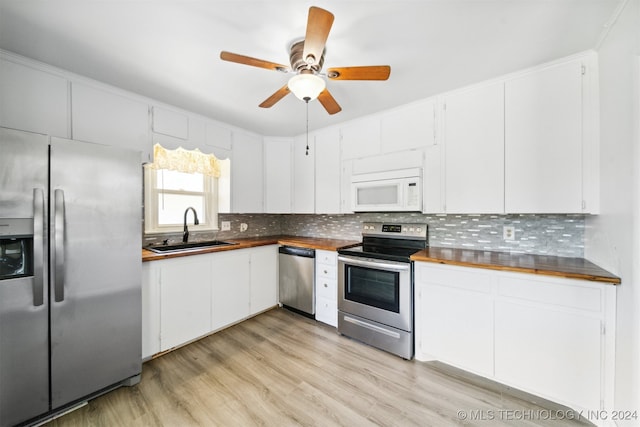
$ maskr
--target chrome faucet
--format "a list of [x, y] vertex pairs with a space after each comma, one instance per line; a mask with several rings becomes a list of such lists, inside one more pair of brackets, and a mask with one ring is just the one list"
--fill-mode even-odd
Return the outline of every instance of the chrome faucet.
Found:
[[196, 210], [192, 207], [189, 207], [185, 210], [184, 215], [184, 224], [183, 239], [183, 243], [187, 243], [188, 241], [189, 233], [187, 225], [187, 215], [189, 210], [193, 211], [194, 219], [194, 225], [198, 225], [200, 223], [199, 222]]

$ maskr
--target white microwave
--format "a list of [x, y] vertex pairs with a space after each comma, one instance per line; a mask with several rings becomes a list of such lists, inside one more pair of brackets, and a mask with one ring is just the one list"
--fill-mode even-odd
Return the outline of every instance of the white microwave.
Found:
[[374, 173], [353, 175], [351, 181], [351, 187], [352, 207], [354, 212], [406, 211], [422, 211], [422, 169], [416, 168]]

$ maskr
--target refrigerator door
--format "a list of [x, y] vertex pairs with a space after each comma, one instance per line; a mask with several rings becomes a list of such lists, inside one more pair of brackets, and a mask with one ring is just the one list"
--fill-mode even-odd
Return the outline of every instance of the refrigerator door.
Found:
[[[46, 203], [48, 163], [48, 140], [46, 136], [0, 128], [0, 261], [2, 273], [0, 280], [0, 427], [14, 425], [47, 412], [49, 408], [48, 324], [48, 299], [46, 281], [47, 236], [46, 227]], [[28, 264], [29, 268], [22, 268], [17, 264]], [[17, 267], [12, 273], [11, 263]]]
[[56, 409], [116, 384], [141, 372], [141, 260], [142, 170], [139, 153], [93, 144], [55, 138], [51, 138], [50, 192], [51, 196], [50, 222], [51, 256], [51, 378], [52, 408]]

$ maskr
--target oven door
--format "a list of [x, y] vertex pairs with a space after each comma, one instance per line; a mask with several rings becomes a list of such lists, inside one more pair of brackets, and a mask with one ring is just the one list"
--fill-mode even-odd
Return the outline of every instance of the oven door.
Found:
[[413, 296], [410, 263], [358, 257], [345, 256], [341, 255], [338, 259], [338, 308], [341, 312], [354, 315], [409, 332], [412, 332], [413, 302]]

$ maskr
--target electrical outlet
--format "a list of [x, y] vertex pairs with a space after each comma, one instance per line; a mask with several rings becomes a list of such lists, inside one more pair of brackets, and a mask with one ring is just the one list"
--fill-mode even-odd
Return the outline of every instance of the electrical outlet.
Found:
[[504, 226], [503, 229], [503, 239], [508, 241], [512, 241], [515, 240], [515, 227], [513, 226]]
[[241, 223], [240, 226], [240, 230], [241, 232], [245, 232], [248, 228], [248, 225], [245, 223]]
[[229, 231], [231, 228], [230, 221], [222, 221], [221, 224], [221, 231]]

